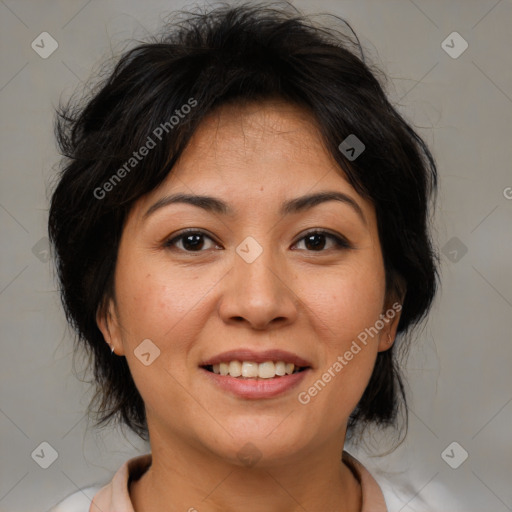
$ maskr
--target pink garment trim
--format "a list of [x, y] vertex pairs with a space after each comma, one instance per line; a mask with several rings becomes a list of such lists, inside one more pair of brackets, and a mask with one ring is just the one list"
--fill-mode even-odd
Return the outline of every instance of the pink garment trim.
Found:
[[[115, 474], [111, 482], [98, 491], [94, 497], [88, 512], [135, 512], [129, 495], [128, 483], [131, 474], [133, 479], [139, 478], [148, 468], [151, 464], [152, 458], [151, 453], [130, 459], [124, 463]], [[343, 451], [343, 461], [353, 470], [361, 485], [362, 491], [362, 512], [388, 512], [384, 497], [378, 484], [372, 476], [361, 463], [348, 453]]]

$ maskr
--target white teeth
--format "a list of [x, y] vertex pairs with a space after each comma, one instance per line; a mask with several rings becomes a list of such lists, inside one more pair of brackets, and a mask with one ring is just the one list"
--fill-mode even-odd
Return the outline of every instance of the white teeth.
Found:
[[275, 377], [276, 373], [275, 372], [275, 366], [273, 362], [269, 361], [270, 362], [266, 362], [259, 364], [258, 371], [258, 377], [263, 378], [261, 379], [266, 379]]
[[238, 377], [242, 375], [242, 365], [243, 364], [238, 361], [231, 361], [229, 364], [229, 375], [233, 377]]
[[242, 376], [248, 378], [253, 378], [258, 377], [258, 364], [254, 362], [243, 362], [241, 372], [242, 370]]
[[275, 364], [275, 371], [276, 375], [280, 376], [284, 376], [286, 373], [286, 364], [282, 361], [280, 361]]
[[249, 361], [240, 362], [240, 361], [235, 360], [228, 362], [223, 362], [212, 366], [213, 373], [219, 374], [225, 376], [251, 378], [269, 379], [278, 376], [291, 375], [294, 371], [296, 366], [292, 363], [286, 363], [283, 361], [272, 362], [274, 361], [267, 361], [259, 364], [255, 362]]

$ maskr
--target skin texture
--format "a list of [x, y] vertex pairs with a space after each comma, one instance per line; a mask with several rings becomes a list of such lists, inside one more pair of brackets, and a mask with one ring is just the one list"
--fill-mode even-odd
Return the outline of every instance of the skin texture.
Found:
[[[353, 189], [323, 146], [313, 119], [300, 108], [277, 100], [242, 106], [224, 106], [204, 120], [166, 182], [136, 203], [124, 227], [115, 274], [115, 299], [110, 301], [107, 316], [98, 318], [98, 325], [118, 356], [125, 356], [145, 404], [154, 464], [129, 490], [137, 512], [189, 510], [193, 506], [199, 511], [251, 511], [361, 510], [360, 486], [346, 465], [340, 462], [348, 417], [360, 399], [370, 377], [378, 351], [388, 349], [394, 339], [399, 313], [306, 405], [297, 402], [298, 393], [309, 389], [366, 328], [372, 326], [394, 301], [385, 294], [385, 274], [374, 208]], [[259, 400], [242, 399], [214, 386], [197, 365], [218, 353], [243, 347], [259, 351], [277, 348], [290, 351], [311, 362], [312, 368], [299, 386], [276, 397]], [[282, 216], [278, 211], [283, 201], [319, 191], [337, 191], [347, 194], [360, 206], [364, 221], [349, 204], [329, 200], [302, 212]], [[177, 192], [215, 196], [235, 210], [233, 216], [210, 212], [189, 204], [171, 204], [145, 215], [149, 208], [165, 196]], [[162, 353], [150, 366], [144, 366], [133, 353], [143, 339], [151, 339]], [[247, 236], [253, 237], [264, 250], [254, 262], [248, 264], [235, 250]], [[320, 237], [319, 251], [304, 238], [315, 227], [349, 239], [350, 248], [339, 248], [331, 237]], [[185, 228], [196, 228], [207, 233], [196, 251], [182, 239], [166, 245]], [[250, 441], [262, 457], [253, 467], [246, 467], [236, 455]]]

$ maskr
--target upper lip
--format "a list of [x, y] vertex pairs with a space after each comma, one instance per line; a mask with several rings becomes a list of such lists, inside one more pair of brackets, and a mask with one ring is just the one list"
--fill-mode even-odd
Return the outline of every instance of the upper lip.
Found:
[[310, 367], [311, 363], [304, 359], [293, 353], [277, 349], [273, 349], [264, 351], [256, 351], [249, 349], [237, 349], [235, 350], [227, 351], [214, 356], [204, 361], [200, 366], [205, 366], [217, 364], [224, 362], [228, 362], [237, 360], [242, 362], [244, 361], [249, 362], [262, 363], [268, 361], [282, 361], [286, 363], [292, 363], [297, 367]]

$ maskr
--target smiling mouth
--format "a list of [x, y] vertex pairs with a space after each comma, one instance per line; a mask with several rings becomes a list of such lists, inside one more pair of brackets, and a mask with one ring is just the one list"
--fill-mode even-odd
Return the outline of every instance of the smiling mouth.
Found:
[[226, 376], [243, 379], [260, 380], [270, 379], [278, 377], [284, 377], [292, 374], [299, 373], [309, 368], [306, 366], [296, 366], [292, 363], [286, 363], [283, 361], [267, 361], [262, 363], [258, 363], [251, 361], [231, 361], [212, 365], [206, 365], [202, 366], [205, 370], [222, 376]]

